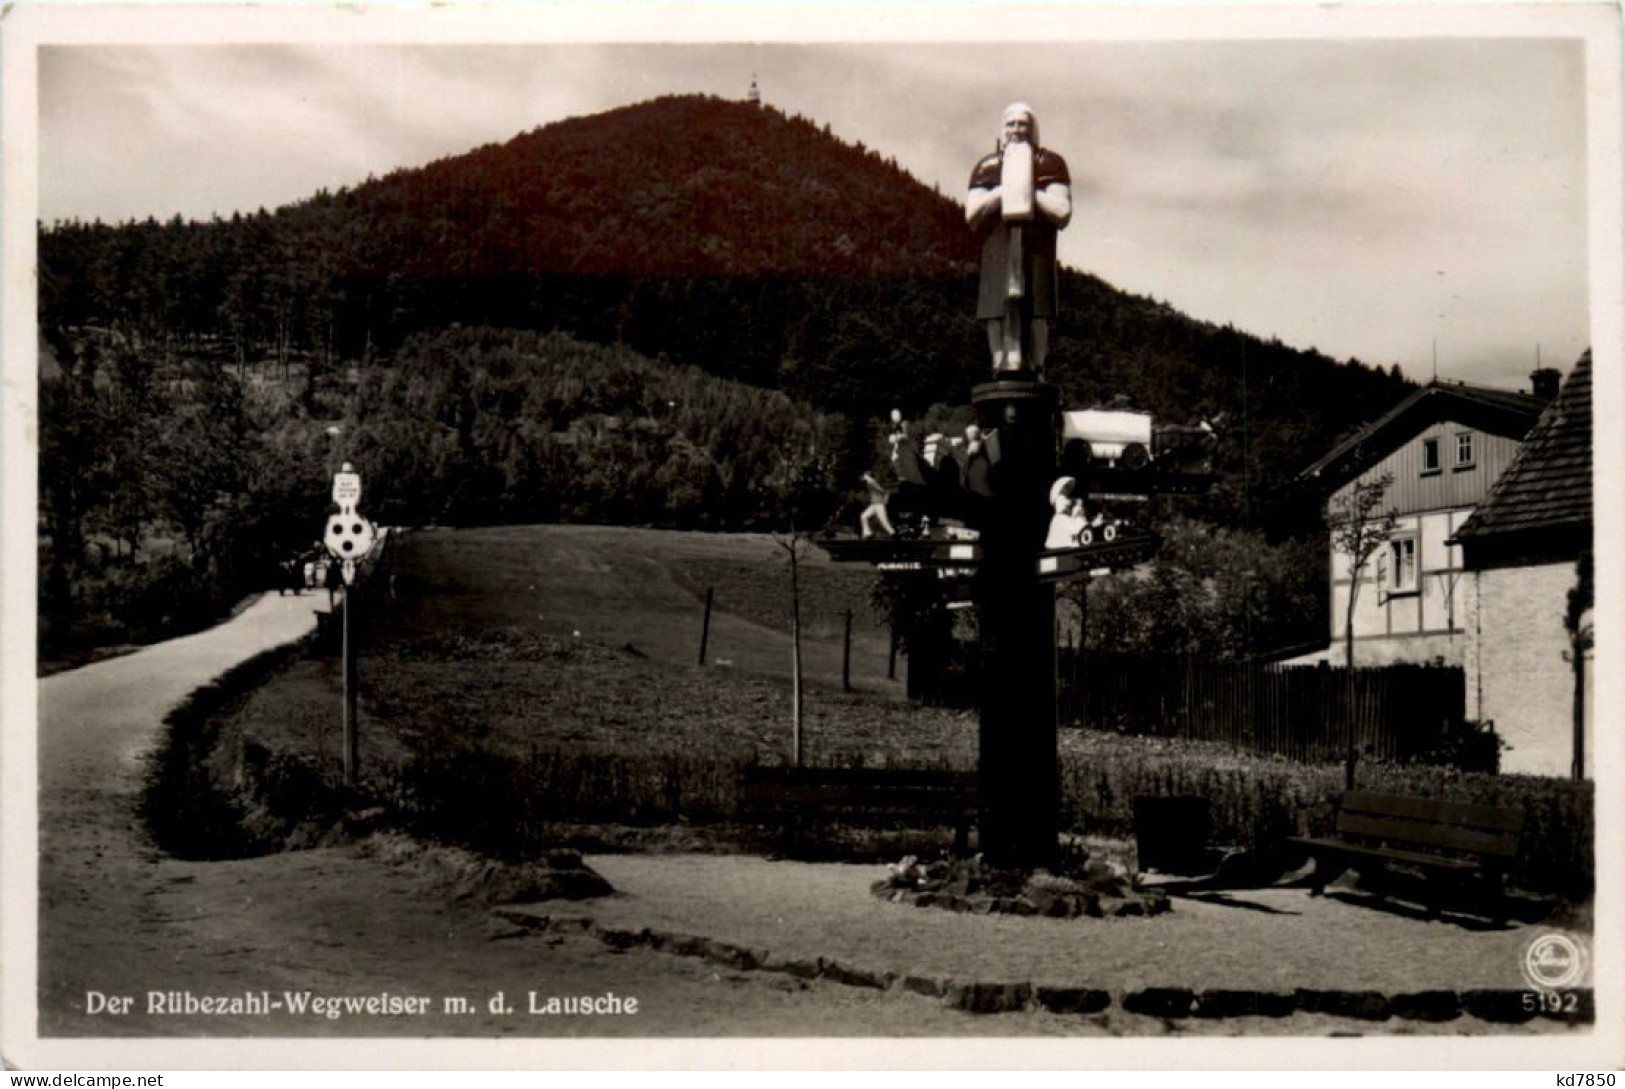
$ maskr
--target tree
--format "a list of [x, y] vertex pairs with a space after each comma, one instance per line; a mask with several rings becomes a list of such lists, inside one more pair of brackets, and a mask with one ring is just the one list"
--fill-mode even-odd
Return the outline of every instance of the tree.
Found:
[[802, 760], [802, 715], [803, 697], [799, 594], [799, 564], [811, 540], [811, 527], [827, 528], [833, 518], [832, 481], [836, 463], [835, 453], [817, 423], [795, 418], [779, 437], [782, 444], [764, 488], [773, 523], [782, 528], [774, 532], [774, 541], [786, 554], [791, 593], [792, 671], [792, 762], [798, 767]]
[[89, 518], [105, 503], [104, 443], [105, 417], [96, 391], [96, 376], [103, 354], [96, 335], [68, 335], [65, 330], [44, 330], [60, 372], [40, 379], [39, 527], [42, 547], [41, 623], [49, 642], [70, 632], [81, 615], [75, 600], [83, 595]]
[[161, 465], [157, 469], [157, 489], [165, 514], [181, 534], [193, 564], [200, 572], [211, 570], [228, 557], [219, 546], [231, 534], [235, 501], [244, 495], [248, 468], [254, 460], [254, 433], [238, 380], [223, 370], [204, 364], [193, 369], [189, 403], [179, 405], [167, 422], [169, 431]]
[[799, 562], [808, 542], [806, 537], [792, 526], [788, 534], [774, 534], [775, 543], [786, 553], [790, 582], [792, 654], [792, 765], [798, 767], [802, 764], [803, 737], [802, 724], [803, 698], [801, 641], [799, 598]]
[[172, 409], [152, 352], [139, 352], [116, 342], [110, 353], [110, 381], [99, 399], [103, 403], [100, 471], [105, 477], [102, 506], [97, 519], [101, 529], [120, 546], [128, 544], [126, 563], [136, 565], [147, 527], [157, 516], [159, 501], [157, 482], [163, 465], [166, 425]]
[[1586, 668], [1586, 656], [1594, 644], [1594, 624], [1587, 618], [1594, 605], [1594, 560], [1592, 552], [1588, 547], [1576, 562], [1576, 585], [1567, 592], [1564, 625], [1570, 644], [1565, 656], [1571, 665], [1574, 677], [1572, 705], [1573, 751], [1571, 774], [1574, 779], [1584, 779], [1585, 748], [1584, 735], [1584, 703]]
[[1349, 594], [1345, 611], [1345, 660], [1347, 691], [1345, 706], [1347, 749], [1345, 776], [1346, 789], [1353, 789], [1356, 758], [1354, 699], [1355, 695], [1354, 618], [1362, 572], [1389, 540], [1397, 523], [1397, 512], [1386, 504], [1388, 491], [1393, 481], [1392, 473], [1386, 471], [1373, 477], [1358, 480], [1332, 500], [1328, 510], [1328, 521], [1333, 551], [1348, 557], [1350, 578]]
[[908, 656], [907, 690], [910, 697], [930, 705], [945, 702], [944, 675], [953, 652], [954, 614], [945, 608], [945, 597], [941, 581], [928, 572], [879, 572], [870, 588], [869, 601], [871, 610], [886, 620], [890, 634], [892, 659], [887, 677], [895, 676], [895, 656], [900, 651]]
[[1099, 651], [1112, 653], [1193, 655], [1216, 660], [1247, 660], [1266, 652], [1303, 644], [1323, 631], [1316, 618], [1324, 616], [1324, 547], [1308, 540], [1270, 543], [1261, 534], [1218, 527], [1204, 521], [1176, 516], [1158, 528], [1163, 541], [1154, 561], [1144, 566], [1065, 586], [1062, 599], [1083, 613], [1087, 628], [1079, 640]]

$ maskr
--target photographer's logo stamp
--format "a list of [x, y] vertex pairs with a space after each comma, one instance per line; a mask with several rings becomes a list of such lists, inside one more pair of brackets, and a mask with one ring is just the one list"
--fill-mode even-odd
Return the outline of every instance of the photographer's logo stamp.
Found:
[[1584, 978], [1586, 964], [1586, 952], [1579, 942], [1565, 934], [1552, 932], [1536, 936], [1525, 947], [1521, 968], [1525, 980], [1534, 989], [1540, 991], [1557, 991], [1574, 987]]

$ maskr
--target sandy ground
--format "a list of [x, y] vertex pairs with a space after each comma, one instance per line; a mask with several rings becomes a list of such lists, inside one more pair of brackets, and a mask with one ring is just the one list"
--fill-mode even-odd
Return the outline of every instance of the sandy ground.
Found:
[[[225, 862], [187, 862], [161, 856], [137, 821], [143, 755], [154, 747], [163, 715], [188, 692], [241, 659], [307, 631], [317, 599], [268, 597], [218, 629], [46, 679], [41, 683], [38, 1033], [43, 1037], [829, 1036], [969, 1036], [1423, 1032], [1428, 1026], [1351, 1024], [1309, 1015], [1200, 1024], [1165, 1022], [1112, 1010], [1088, 1017], [1027, 1012], [976, 1017], [898, 988], [883, 992], [765, 972], [743, 972], [639, 947], [620, 953], [591, 938], [530, 931], [495, 920], [482, 903], [449, 900], [424, 872], [350, 846]], [[560, 909], [637, 926], [663, 925], [776, 949], [996, 979], [1034, 978], [1094, 986], [1226, 980], [1223, 985], [1369, 986], [1514, 985], [1521, 932], [1474, 932], [1447, 924], [1427, 924], [1291, 893], [1265, 894], [1252, 909], [1184, 902], [1168, 918], [1094, 923], [960, 917], [876, 902], [865, 891], [875, 868], [774, 863], [748, 858], [625, 856], [592, 860], [622, 892]], [[327, 1015], [290, 1010], [289, 994], [334, 998], [381, 995], [427, 999], [421, 1012]], [[532, 992], [542, 1006], [550, 995], [637, 998], [636, 1014], [559, 1016], [529, 1013]], [[263, 994], [267, 1008], [212, 1014], [163, 1011], [152, 1006], [152, 993], [231, 998]], [[130, 998], [128, 1013], [91, 1012], [97, 994]], [[1325, 959], [1312, 964], [1279, 951], [1301, 943]], [[1504, 1031], [1464, 1020], [1439, 1027], [1447, 1032]], [[1421, 948], [1426, 968], [1394, 966]]]
[[[1318, 898], [1294, 887], [1176, 897], [1173, 911], [1153, 918], [1055, 919], [960, 914], [881, 901], [868, 893], [870, 884], [888, 873], [885, 866], [814, 864], [733, 857], [691, 856], [598, 856], [587, 860], [619, 893], [581, 908], [603, 926], [656, 929], [721, 939], [790, 956], [825, 956], [861, 968], [971, 981], [1100, 988], [1114, 993], [1148, 987], [1220, 988], [1257, 990], [1332, 989], [1406, 993], [1433, 989], [1520, 988], [1522, 951], [1532, 936], [1548, 928], [1513, 925], [1503, 930], [1455, 916], [1431, 922], [1400, 906], [1380, 907], [1364, 894], [1332, 892]], [[567, 915], [563, 905], [547, 910]]]

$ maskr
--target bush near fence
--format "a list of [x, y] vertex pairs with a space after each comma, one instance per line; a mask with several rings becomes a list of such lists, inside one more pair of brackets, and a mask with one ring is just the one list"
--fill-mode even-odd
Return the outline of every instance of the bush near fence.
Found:
[[[1263, 663], [1211, 661], [1187, 657], [1091, 653], [1080, 656], [1069, 649], [1060, 652], [1060, 722], [1126, 734], [1214, 741], [1309, 762], [1339, 760], [1349, 744], [1344, 725], [1352, 720], [1356, 750], [1383, 760], [1463, 759], [1463, 748], [1455, 741], [1465, 715], [1465, 680], [1460, 667], [1398, 665], [1354, 670], [1352, 691], [1347, 670], [1312, 666], [1282, 667]], [[1495, 770], [1481, 758], [1477, 770]]]
[[[1213, 843], [1245, 846], [1267, 855], [1278, 855], [1283, 838], [1293, 835], [1330, 835], [1333, 830], [1336, 800], [1343, 790], [1343, 767], [1335, 765], [1308, 765], [1256, 760], [1225, 768], [1198, 754], [1148, 752], [1142, 755], [1120, 752], [1109, 755], [1074, 756], [1063, 752], [1061, 794], [1063, 825], [1079, 831], [1118, 836], [1132, 835], [1134, 797], [1199, 796], [1209, 801]], [[1578, 898], [1589, 896], [1594, 884], [1592, 783], [1584, 781], [1457, 772], [1445, 769], [1364, 762], [1358, 766], [1357, 787], [1361, 790], [1523, 808], [1526, 814], [1520, 858], [1508, 880], [1521, 889]]]
[[[470, 750], [412, 762], [397, 779], [390, 800], [422, 830], [496, 855], [544, 847], [547, 826], [573, 822], [636, 825], [729, 823], [735, 810], [737, 782], [748, 760], [689, 751], [627, 755], [611, 752], [539, 749], [524, 757]], [[1061, 754], [1062, 827], [1080, 833], [1128, 838], [1133, 832], [1133, 798], [1196, 795], [1209, 801], [1212, 839], [1215, 844], [1238, 845], [1277, 859], [1286, 836], [1330, 834], [1343, 779], [1341, 765], [1310, 766], [1244, 756], [1217, 762], [1210, 753], [1174, 749], [1133, 752], [1118, 746], [1111, 751]], [[1369, 763], [1359, 765], [1359, 789], [1524, 808], [1527, 815], [1522, 856], [1509, 880], [1524, 890], [1584, 898], [1593, 888], [1591, 783], [1533, 777], [1475, 774]]]
[[735, 807], [736, 784], [745, 762], [693, 751], [625, 755], [609, 751], [536, 749], [526, 757], [471, 748], [442, 756], [413, 758], [384, 788], [389, 800], [419, 831], [494, 855], [524, 854], [547, 844], [548, 826], [564, 823], [652, 825], [681, 823], [716, 824], [730, 821]]

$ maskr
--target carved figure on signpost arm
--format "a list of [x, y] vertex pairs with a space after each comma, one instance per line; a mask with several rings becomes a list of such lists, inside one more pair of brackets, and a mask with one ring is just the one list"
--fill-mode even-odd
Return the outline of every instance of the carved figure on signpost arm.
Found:
[[1048, 344], [1049, 325], [1057, 310], [1057, 235], [1069, 223], [1072, 211], [1069, 172], [1063, 157], [1039, 145], [1036, 118], [1026, 103], [1015, 103], [1005, 109], [997, 149], [977, 163], [971, 175], [966, 202], [966, 222], [983, 237], [977, 317], [985, 323], [995, 373], [1028, 370], [1041, 377]]
[[891, 494], [872, 473], [863, 473], [862, 479], [868, 494], [868, 504], [860, 516], [860, 526], [861, 536], [865, 539], [873, 537], [877, 529], [884, 532], [889, 538], [896, 535], [888, 514], [887, 503]]

